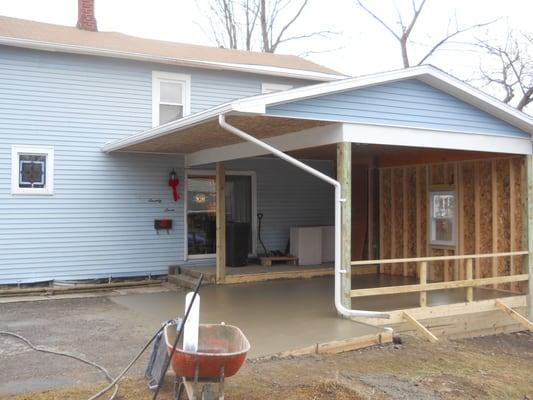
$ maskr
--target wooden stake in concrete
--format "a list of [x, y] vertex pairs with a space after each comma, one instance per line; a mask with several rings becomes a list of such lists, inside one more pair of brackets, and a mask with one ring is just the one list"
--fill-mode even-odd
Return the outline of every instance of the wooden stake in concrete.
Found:
[[351, 309], [351, 179], [351, 168], [352, 164], [351, 149], [351, 143], [347, 142], [337, 143], [337, 179], [341, 185], [341, 196], [343, 200], [341, 207], [341, 269], [347, 271], [342, 275], [341, 284], [341, 296], [342, 304], [347, 308]]
[[222, 283], [225, 281], [226, 269], [226, 232], [225, 225], [226, 227], [225, 208], [225, 169], [223, 161], [216, 164], [216, 283]]

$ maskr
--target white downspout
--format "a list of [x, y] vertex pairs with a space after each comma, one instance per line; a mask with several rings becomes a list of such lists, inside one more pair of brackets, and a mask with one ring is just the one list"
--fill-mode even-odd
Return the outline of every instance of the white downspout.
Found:
[[341, 274], [347, 273], [346, 269], [341, 269], [341, 202], [344, 201], [341, 197], [341, 186], [338, 181], [294, 158], [266, 143], [243, 131], [227, 123], [224, 114], [219, 114], [218, 122], [221, 127], [232, 134], [236, 135], [249, 142], [253, 143], [293, 165], [334, 186], [335, 190], [335, 259], [334, 264], [335, 268], [334, 275], [334, 302], [338, 313], [346, 317], [360, 317], [389, 318], [389, 314], [383, 312], [379, 312], [362, 310], [354, 310], [344, 307], [341, 301]]

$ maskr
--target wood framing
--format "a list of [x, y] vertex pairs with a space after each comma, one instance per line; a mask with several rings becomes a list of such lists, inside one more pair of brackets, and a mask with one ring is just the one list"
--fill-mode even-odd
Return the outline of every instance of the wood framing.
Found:
[[[522, 233], [524, 217], [519, 212], [524, 209], [522, 204], [524, 180], [517, 179], [522, 173], [524, 156], [497, 156], [475, 160], [443, 161], [434, 163], [380, 167], [380, 195], [376, 202], [380, 207], [380, 259], [388, 259], [431, 256], [452, 256], [458, 254], [478, 254], [508, 252], [526, 248], [519, 243]], [[429, 190], [452, 190], [456, 192], [456, 239], [454, 246], [434, 246], [429, 241], [429, 226], [428, 194]], [[515, 265], [520, 261], [517, 257], [507, 259], [485, 259], [473, 264], [473, 276], [477, 278], [504, 276], [517, 273]], [[428, 265], [428, 281], [446, 281], [466, 279], [465, 261], [452, 259]], [[389, 266], [380, 267], [381, 273], [417, 277], [417, 269], [414, 264], [399, 261]], [[499, 284], [495, 289], [518, 290], [518, 284]], [[381, 159], [379, 164], [390, 165], [391, 160]]]
[[216, 165], [216, 283], [222, 283], [225, 281], [226, 273], [226, 238], [225, 203], [225, 167], [223, 162], [218, 162]]
[[340, 183], [341, 187], [341, 196], [343, 200], [341, 208], [341, 268], [347, 272], [342, 274], [341, 283], [341, 298], [343, 305], [347, 308], [351, 308], [351, 298], [350, 294], [351, 288], [351, 221], [352, 217], [351, 210], [351, 196], [352, 176], [351, 172], [352, 166], [351, 148], [352, 144], [348, 142], [337, 143], [337, 179]]
[[495, 300], [496, 306], [499, 308], [512, 318], [521, 324], [527, 329], [531, 331], [533, 331], [533, 323], [500, 300]]
[[[522, 239], [528, 253], [523, 259], [522, 268], [522, 272], [531, 275], [533, 274], [533, 155], [529, 155], [524, 158], [525, 164], [522, 175], [522, 191], [523, 213], [523, 225]], [[533, 281], [531, 278], [528, 282], [528, 296], [527, 313], [529, 320], [533, 319], [533, 303], [532, 299], [533, 293]]]

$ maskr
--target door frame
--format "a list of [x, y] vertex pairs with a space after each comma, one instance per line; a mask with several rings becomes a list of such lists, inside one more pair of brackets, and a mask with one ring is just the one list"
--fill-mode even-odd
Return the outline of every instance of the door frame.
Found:
[[[187, 221], [188, 213], [188, 180], [190, 175], [197, 176], [216, 176], [216, 171], [213, 169], [185, 169], [184, 196], [184, 261], [193, 260], [201, 260], [216, 259], [216, 253], [191, 255], [188, 254], [188, 225]], [[251, 182], [251, 221], [252, 239], [251, 252], [248, 256], [255, 257], [257, 254], [257, 177], [255, 171], [242, 171], [228, 170], [224, 175], [245, 176], [250, 176]]]

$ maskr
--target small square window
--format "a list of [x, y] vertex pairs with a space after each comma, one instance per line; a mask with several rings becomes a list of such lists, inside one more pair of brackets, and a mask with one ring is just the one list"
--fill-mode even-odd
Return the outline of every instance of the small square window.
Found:
[[53, 159], [54, 155], [53, 148], [47, 147], [12, 146], [12, 194], [52, 194], [53, 190]]
[[455, 245], [456, 229], [456, 193], [453, 191], [436, 191], [429, 193], [430, 209], [430, 242], [432, 245], [453, 246]]

